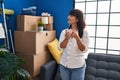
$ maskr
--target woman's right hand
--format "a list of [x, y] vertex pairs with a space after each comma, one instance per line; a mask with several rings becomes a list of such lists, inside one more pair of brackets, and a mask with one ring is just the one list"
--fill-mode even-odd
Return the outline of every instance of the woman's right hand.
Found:
[[71, 35], [72, 37], [72, 32], [74, 32], [70, 29], [68, 30], [66, 30], [65, 37], [65, 39], [70, 39]]
[[60, 47], [63, 48], [65, 48], [66, 47], [69, 40], [72, 35], [72, 30], [68, 29], [70, 30], [66, 30], [65, 35], [65, 39], [60, 43]]

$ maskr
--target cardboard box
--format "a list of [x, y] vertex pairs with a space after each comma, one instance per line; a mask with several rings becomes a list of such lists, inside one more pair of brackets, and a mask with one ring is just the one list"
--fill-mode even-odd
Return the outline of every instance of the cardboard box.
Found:
[[39, 76], [35, 77], [31, 77], [30, 80], [40, 80]]
[[[40, 16], [21, 15], [17, 16], [17, 29], [18, 31], [38, 31], [38, 22], [41, 21], [41, 17]], [[52, 24], [51, 26], [49, 26], [49, 28], [47, 27], [46, 28], [48, 28], [47, 30], [51, 31], [51, 29], [53, 30], [53, 16], [50, 16], [48, 17], [48, 24]], [[48, 26], [48, 25], [47, 26]], [[51, 27], [51, 28], [50, 27]], [[49, 28], [50, 28], [50, 29]]]
[[23, 53], [29, 55], [34, 55], [38, 54], [42, 52], [48, 51], [48, 49], [47, 44], [53, 40], [54, 40], [56, 36], [56, 32], [54, 31], [49, 31], [35, 32], [29, 32], [19, 31], [15, 31], [14, 34], [14, 38], [15, 52], [19, 53]]
[[48, 16], [48, 24], [52, 24], [53, 22], [53, 16]]
[[41, 66], [53, 59], [50, 52], [43, 52], [37, 55], [24, 55], [21, 53], [16, 53], [17, 56], [25, 61], [25, 64], [21, 66], [23, 67], [23, 68], [29, 72], [32, 77], [35, 77], [39, 75], [40, 74], [40, 70]]
[[22, 31], [29, 31], [33, 30], [37, 31], [38, 29], [37, 30], [38, 25], [37, 27], [38, 21], [40, 21], [40, 17], [34, 16], [24, 15], [20, 15], [18, 16], [17, 17], [17, 30]]
[[54, 25], [52, 24], [46, 24], [46, 29], [50, 31], [54, 30], [53, 29], [53, 27], [50, 27]]

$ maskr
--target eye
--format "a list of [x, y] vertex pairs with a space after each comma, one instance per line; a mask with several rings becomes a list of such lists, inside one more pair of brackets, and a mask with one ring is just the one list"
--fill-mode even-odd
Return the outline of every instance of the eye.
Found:
[[72, 17], [73, 17], [73, 15], [69, 15]]

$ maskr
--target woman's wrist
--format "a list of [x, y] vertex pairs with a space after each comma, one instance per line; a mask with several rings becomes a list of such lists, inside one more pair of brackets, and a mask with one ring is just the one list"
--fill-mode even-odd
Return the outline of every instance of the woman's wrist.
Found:
[[69, 40], [69, 38], [65, 38], [65, 40]]
[[76, 41], [79, 41], [80, 39], [81, 38], [77, 36], [76, 39]]

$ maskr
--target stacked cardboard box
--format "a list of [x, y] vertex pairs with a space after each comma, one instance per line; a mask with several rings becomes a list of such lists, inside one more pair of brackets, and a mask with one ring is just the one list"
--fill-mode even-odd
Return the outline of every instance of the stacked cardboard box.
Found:
[[[24, 69], [25, 69], [30, 73], [31, 77], [31, 79], [29, 80], [40, 80], [36, 77], [39, 75], [40, 71], [40, 67], [44, 64], [51, 60], [52, 58], [52, 57], [47, 47], [47, 45], [50, 41], [54, 40], [56, 36], [56, 32], [53, 30], [49, 31], [35, 32], [29, 31], [31, 30], [31, 28], [28, 28], [32, 26], [32, 24], [36, 24], [35, 21], [37, 21], [38, 17], [34, 16], [28, 16], [30, 17], [26, 16], [28, 17], [21, 15], [25, 18], [19, 19], [17, 21], [17, 25], [19, 25], [18, 29], [19, 30], [14, 32], [14, 39], [15, 49], [16, 55], [17, 55], [26, 62], [24, 63], [26, 64], [22, 65]], [[33, 29], [37, 29], [35, 27], [35, 25], [32, 29]], [[31, 20], [34, 19], [34, 21]]]
[[[20, 15], [18, 16], [17, 17], [17, 30], [22, 31], [34, 31], [32, 30], [37, 31], [38, 31], [38, 26], [37, 25], [40, 20], [41, 22], [41, 18], [43, 17], [39, 16], [35, 16], [25, 15]], [[48, 24], [46, 24], [46, 29], [50, 31], [53, 30], [53, 16], [48, 16]]]
[[29, 55], [36, 55], [41, 53], [42, 52], [48, 51], [47, 50], [47, 43], [51, 41], [55, 38], [55, 31], [49, 31], [35, 32], [31, 32], [25, 31], [27, 32], [23, 31], [15, 31], [14, 35], [15, 37], [15, 42], [14, 40], [15, 44], [15, 51], [21, 53], [25, 53]]
[[30, 80], [40, 80], [39, 76], [35, 76], [37, 77], [31, 77]]

